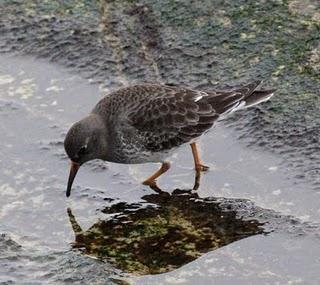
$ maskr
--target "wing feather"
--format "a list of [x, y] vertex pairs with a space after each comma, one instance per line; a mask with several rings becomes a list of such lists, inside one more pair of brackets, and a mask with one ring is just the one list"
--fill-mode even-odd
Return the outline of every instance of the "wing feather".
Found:
[[129, 122], [146, 139], [145, 145], [148, 150], [155, 151], [169, 150], [202, 135], [206, 131], [212, 127], [213, 123], [217, 120], [218, 116], [216, 112], [208, 102], [203, 100], [209, 95], [203, 92], [199, 100], [199, 92], [188, 89], [169, 87], [163, 87], [157, 86], [153, 90], [151, 87], [144, 91], [151, 93], [150, 96], [139, 103], [141, 105], [131, 108], [128, 113]]
[[[136, 86], [132, 89], [135, 93], [129, 107], [127, 105], [126, 116], [129, 124], [136, 129], [139, 134], [144, 138], [144, 144], [147, 149], [151, 151], [157, 151], [168, 150], [172, 148], [188, 142], [208, 131], [219, 118], [219, 116], [229, 113], [237, 109], [245, 106], [247, 102], [256, 102], [261, 98], [267, 97], [270, 92], [266, 95], [261, 92], [255, 90], [261, 81], [256, 81], [249, 84], [226, 90], [214, 90], [205, 92], [172, 86], [150, 85], [140, 85]], [[250, 95], [253, 99], [250, 101]], [[252, 94], [256, 94], [254, 98]]]

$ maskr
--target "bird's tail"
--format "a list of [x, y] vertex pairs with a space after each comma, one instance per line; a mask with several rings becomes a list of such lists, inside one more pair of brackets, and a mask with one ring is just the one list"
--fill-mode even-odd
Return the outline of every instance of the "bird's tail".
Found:
[[250, 107], [266, 101], [270, 99], [273, 95], [276, 90], [277, 89], [270, 89], [268, 90], [256, 90], [252, 93], [244, 98], [245, 104], [244, 108], [249, 107]]
[[273, 95], [276, 90], [277, 89], [263, 90], [257, 90], [258, 87], [261, 83], [262, 82], [257, 80], [249, 84], [239, 87], [240, 88], [235, 88], [234, 92], [238, 92], [244, 95], [244, 99], [239, 100], [244, 102], [243, 107], [244, 108], [250, 107], [266, 101], [270, 99]]
[[217, 112], [218, 114], [222, 115], [226, 115], [237, 110], [253, 106], [262, 102], [266, 101], [272, 97], [276, 89], [262, 90], [256, 90], [261, 82], [259, 81], [254, 81], [252, 83], [234, 88], [229, 90], [219, 91], [212, 93], [212, 96], [208, 98], [208, 101]]

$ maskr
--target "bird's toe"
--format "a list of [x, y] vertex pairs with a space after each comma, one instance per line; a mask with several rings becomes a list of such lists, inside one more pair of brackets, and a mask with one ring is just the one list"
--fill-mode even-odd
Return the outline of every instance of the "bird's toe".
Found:
[[199, 171], [204, 172], [209, 170], [209, 167], [201, 164], [199, 164], [195, 166], [196, 171]]

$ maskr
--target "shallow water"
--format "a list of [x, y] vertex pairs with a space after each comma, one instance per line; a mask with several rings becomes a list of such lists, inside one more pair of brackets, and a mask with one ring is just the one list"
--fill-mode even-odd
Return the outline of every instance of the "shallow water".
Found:
[[[11, 55], [0, 55], [0, 193], [0, 283], [9, 284], [182, 284], [319, 284], [319, 224], [320, 218], [319, 193], [319, 79], [319, 25], [320, 5], [316, 0], [202, 1], [106, 1], [68, 0], [64, 1], [4, 0], [0, 2], [0, 53], [9, 51]], [[140, 81], [156, 81], [204, 88], [257, 78], [266, 80], [263, 86], [277, 87], [278, 91], [271, 101], [248, 111], [240, 112], [216, 127], [201, 143], [203, 158], [211, 168], [202, 178], [199, 192], [189, 191], [194, 183], [193, 161], [187, 145], [172, 157], [173, 168], [159, 180], [159, 186], [170, 194], [157, 194], [139, 183], [156, 169], [157, 165], [120, 165], [96, 161], [83, 166], [76, 179], [72, 195], [69, 199], [64, 196], [69, 165], [63, 150], [63, 138], [71, 124], [88, 113], [97, 101], [110, 89]]]
[[276, 96], [269, 102], [250, 110], [245, 116], [235, 116], [227, 122], [237, 130], [236, 135], [251, 146], [264, 148], [278, 156], [284, 164], [298, 170], [290, 175], [301, 182], [307, 180], [316, 192], [320, 189], [320, 171], [319, 167], [320, 153], [320, 95], [319, 91], [320, 79], [320, 35], [319, 31], [320, 15], [320, 2], [316, 0], [244, 0], [205, 0], [201, 1], [143, 0], [136, 1], [118, 0], [109, 1], [103, 0], [94, 1], [80, 0], [51, 1], [31, 0], [1, 0], [0, 5], [0, 52], [12, 52], [18, 54], [31, 54], [71, 68], [94, 82], [101, 84], [102, 88], [114, 88], [138, 82], [152, 81], [208, 89], [218, 85], [227, 85], [259, 79], [265, 81], [262, 87], [277, 88]]
[[[235, 133], [221, 123], [200, 142], [204, 159], [212, 169], [202, 177], [200, 188], [196, 193], [188, 191], [193, 186], [194, 176], [191, 153], [187, 146], [172, 157], [173, 168], [159, 180], [159, 187], [171, 194], [157, 194], [139, 183], [158, 166], [152, 164], [127, 166], [96, 161], [83, 166], [76, 179], [71, 197], [67, 200], [65, 193], [69, 165], [63, 149], [63, 140], [66, 132], [72, 123], [87, 114], [104, 92], [80, 76], [57, 65], [36, 58], [0, 55], [0, 130], [2, 141], [0, 153], [0, 233], [0, 281], [6, 284], [62, 284], [71, 282], [75, 284], [101, 284], [125, 282], [132, 284], [212, 284], [213, 280], [218, 284], [318, 284], [320, 260], [319, 237], [319, 194], [311, 185], [298, 183], [289, 174], [297, 170], [284, 167], [281, 160], [261, 150], [254, 150], [235, 139]], [[161, 244], [159, 259], [154, 258], [151, 247], [157, 248]], [[177, 188], [187, 190], [178, 192]]]

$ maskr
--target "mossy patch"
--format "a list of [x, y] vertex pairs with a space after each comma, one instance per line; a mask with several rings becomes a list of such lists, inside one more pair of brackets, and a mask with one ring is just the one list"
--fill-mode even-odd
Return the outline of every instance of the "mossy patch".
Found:
[[[175, 190], [172, 195], [165, 193], [143, 197], [148, 206], [141, 203], [140, 207], [124, 203], [115, 204], [102, 210], [105, 214], [112, 213], [112, 219], [101, 220], [92, 226], [86, 231], [81, 230], [70, 210], [69, 215], [71, 223], [75, 232], [75, 242], [73, 246], [80, 249], [83, 253], [95, 256], [100, 259], [111, 263], [122, 271], [138, 274], [153, 274], [166, 272], [177, 268], [199, 257], [209, 251], [213, 250], [237, 240], [250, 236], [263, 233], [263, 224], [253, 219], [243, 219], [234, 211], [221, 206], [219, 201], [200, 199], [197, 194]], [[114, 215], [116, 211], [120, 213]]]

